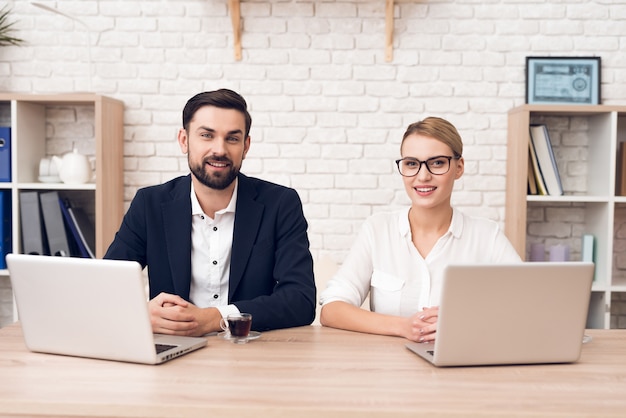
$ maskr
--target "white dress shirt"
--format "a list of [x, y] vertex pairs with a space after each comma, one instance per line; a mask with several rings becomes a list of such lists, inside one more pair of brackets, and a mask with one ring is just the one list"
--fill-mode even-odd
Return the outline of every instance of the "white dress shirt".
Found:
[[439, 305], [444, 266], [453, 263], [490, 263], [521, 262], [520, 258], [495, 221], [469, 216], [454, 208], [450, 228], [436, 243], [425, 259], [418, 252], [412, 241], [408, 216], [409, 208], [394, 212], [375, 214], [366, 220], [355, 243], [338, 272], [328, 283], [327, 287], [320, 295], [320, 305], [335, 301], [343, 301], [360, 307], [370, 292], [370, 310], [378, 313], [408, 317], [424, 308]]
[[236, 203], [237, 199], [238, 183], [236, 183], [232, 197], [227, 207], [216, 212], [214, 219], [204, 214], [198, 200], [192, 183], [191, 189], [192, 219], [191, 281], [190, 292], [190, 299], [193, 304], [201, 308], [216, 307], [223, 317], [240, 311], [236, 306], [227, 304], [229, 287], [230, 263], [231, 257]]

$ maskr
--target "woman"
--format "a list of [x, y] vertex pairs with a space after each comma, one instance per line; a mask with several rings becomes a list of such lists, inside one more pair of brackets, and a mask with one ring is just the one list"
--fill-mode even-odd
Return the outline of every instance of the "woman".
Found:
[[[376, 334], [400, 336], [413, 341], [425, 342], [434, 340], [436, 335], [438, 306], [444, 267], [450, 263], [501, 263], [522, 261], [495, 221], [465, 215], [451, 206], [451, 199], [454, 183], [464, 173], [463, 146], [461, 138], [455, 127], [443, 118], [429, 117], [408, 127], [403, 137], [400, 150], [402, 158], [396, 161], [407, 194], [412, 202], [410, 207], [396, 212], [375, 214], [366, 221], [354, 245], [337, 274], [331, 279], [319, 298], [322, 305], [320, 321], [325, 326]], [[370, 311], [359, 308], [370, 292]]]

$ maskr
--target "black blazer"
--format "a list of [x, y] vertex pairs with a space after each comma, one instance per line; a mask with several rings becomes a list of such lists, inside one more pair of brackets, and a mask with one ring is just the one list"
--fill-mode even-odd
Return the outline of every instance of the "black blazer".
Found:
[[[242, 312], [253, 314], [253, 329], [262, 331], [310, 324], [315, 316], [316, 291], [313, 273], [313, 263], [309, 248], [307, 225], [298, 194], [292, 189], [240, 174], [234, 225], [228, 300]], [[162, 292], [175, 294], [189, 300], [191, 277], [191, 178], [189, 174], [162, 184], [140, 189], [132, 201], [119, 230], [103, 258], [133, 260], [148, 268], [151, 299]]]

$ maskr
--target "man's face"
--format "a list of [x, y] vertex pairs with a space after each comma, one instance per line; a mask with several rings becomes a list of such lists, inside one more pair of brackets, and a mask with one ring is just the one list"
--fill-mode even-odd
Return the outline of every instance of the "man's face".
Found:
[[233, 109], [224, 109], [211, 106], [203, 106], [197, 110], [189, 124], [188, 131], [181, 129], [177, 138], [182, 151], [188, 155], [188, 162], [191, 172], [201, 183], [210, 188], [220, 190], [226, 189], [233, 183], [239, 172], [250, 145], [250, 138], [245, 136], [245, 119], [242, 113]]

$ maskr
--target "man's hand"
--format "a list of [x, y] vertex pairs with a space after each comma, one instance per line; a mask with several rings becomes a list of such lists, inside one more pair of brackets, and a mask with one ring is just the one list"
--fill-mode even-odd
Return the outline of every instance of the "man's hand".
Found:
[[199, 308], [176, 295], [165, 293], [161, 293], [148, 302], [150, 316], [153, 332], [162, 334], [190, 336], [201, 336], [211, 332], [221, 330], [219, 323], [221, 316], [220, 312], [215, 308]]

